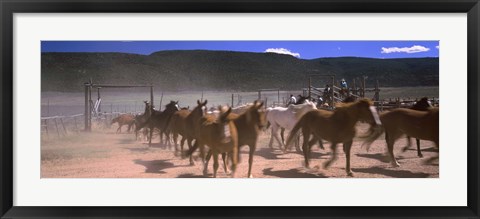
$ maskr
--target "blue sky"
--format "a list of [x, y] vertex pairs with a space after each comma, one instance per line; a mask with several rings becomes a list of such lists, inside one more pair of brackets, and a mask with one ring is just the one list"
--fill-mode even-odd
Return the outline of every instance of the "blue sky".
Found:
[[118, 52], [148, 55], [154, 52], [165, 50], [221, 50], [232, 51], [255, 52], [261, 53], [266, 52], [273, 52], [287, 54], [294, 56], [301, 59], [311, 59], [325, 57], [340, 57], [347, 56], [377, 58], [407, 58], [430, 57], [439, 57], [439, 41], [41, 41], [41, 48], [42, 52]]

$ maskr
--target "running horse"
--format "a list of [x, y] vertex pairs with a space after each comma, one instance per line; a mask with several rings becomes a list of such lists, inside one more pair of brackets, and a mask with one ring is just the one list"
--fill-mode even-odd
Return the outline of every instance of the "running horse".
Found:
[[367, 99], [361, 99], [355, 102], [339, 105], [334, 111], [320, 110], [309, 111], [300, 118], [290, 133], [287, 140], [287, 148], [291, 145], [293, 140], [297, 133], [301, 128], [304, 139], [303, 144], [303, 151], [305, 162], [305, 166], [309, 168], [310, 147], [308, 142], [311, 134], [317, 139], [323, 139], [331, 142], [331, 148], [333, 152], [333, 157], [324, 164], [324, 168], [328, 168], [337, 158], [336, 148], [338, 143], [343, 143], [343, 147], [346, 157], [346, 171], [349, 176], [353, 176], [353, 172], [350, 167], [350, 153], [353, 140], [356, 134], [355, 126], [358, 121], [362, 121], [370, 123], [370, 129], [364, 136], [360, 136], [367, 145], [371, 144], [382, 132], [380, 128], [381, 123], [377, 112], [371, 101]]
[[152, 137], [153, 131], [156, 127], [160, 132], [160, 144], [163, 144], [163, 135], [166, 135], [166, 139], [168, 144], [170, 144], [169, 134], [167, 130], [167, 126], [173, 114], [179, 110], [178, 103], [178, 101], [170, 101], [170, 103], [165, 106], [165, 110], [163, 111], [157, 111], [153, 109], [151, 109], [152, 111], [151, 115], [146, 122], [142, 123], [136, 130], [140, 130], [142, 128], [146, 126], [150, 128], [150, 133], [149, 146], [151, 146]]
[[[433, 141], [438, 149], [439, 145], [439, 109], [434, 107], [425, 111], [419, 111], [410, 109], [398, 108], [385, 112], [380, 115], [380, 119], [383, 125], [386, 137], [388, 152], [393, 166], [396, 167], [400, 166], [395, 157], [393, 149], [396, 140], [397, 140], [405, 134], [408, 136], [424, 140]], [[428, 161], [438, 159], [438, 156], [430, 159]]]
[[111, 124], [118, 123], [119, 126], [116, 132], [117, 133], [121, 133], [121, 129], [124, 125], [128, 125], [128, 132], [130, 132], [132, 126], [134, 125], [135, 121], [135, 116], [131, 114], [122, 114], [117, 117], [113, 119], [112, 118]]
[[[139, 126], [147, 121], [150, 117], [152, 112], [152, 108], [149, 102], [148, 101], [144, 101], [145, 107], [144, 113], [139, 115], [136, 115], [135, 118], [135, 127], [139, 127]], [[140, 129], [135, 128], [135, 135], [136, 141], [138, 138], [138, 133]], [[144, 127], [144, 136], [147, 136], [148, 139], [147, 133], [148, 131], [146, 127]]]
[[[229, 118], [233, 119], [234, 124], [237, 129], [238, 137], [238, 144], [239, 148], [245, 145], [249, 146], [249, 160], [248, 177], [253, 178], [252, 172], [252, 168], [254, 153], [256, 150], [257, 141], [261, 131], [266, 125], [265, 111], [262, 108], [264, 103], [256, 101], [246, 109], [243, 113], [239, 115], [232, 112], [229, 117]], [[210, 150], [207, 155], [206, 162], [206, 166], [208, 166], [208, 162], [212, 154]], [[222, 159], [225, 160], [225, 154], [222, 154]], [[224, 162], [224, 168], [227, 173], [227, 168]]]
[[[416, 110], [419, 111], [427, 111], [433, 107], [427, 97], [423, 97], [420, 101], [416, 102], [410, 109]], [[423, 157], [420, 147], [420, 139], [416, 138], [417, 152], [417, 156], [419, 157]], [[411, 140], [410, 136], [407, 136], [407, 140], [408, 142], [407, 146], [402, 149], [403, 153], [404, 152], [411, 147]]]
[[[210, 151], [214, 158], [213, 168], [214, 167], [213, 177], [216, 178], [219, 165], [218, 160], [218, 155], [222, 154], [224, 165], [226, 164], [225, 153], [232, 153], [229, 157], [232, 161], [232, 177], [234, 177], [238, 159], [238, 136], [236, 127], [232, 120], [228, 117], [232, 110], [230, 106], [226, 112], [219, 107], [220, 113], [218, 117], [213, 115], [206, 115], [200, 118], [198, 126], [198, 133], [196, 139], [195, 146], [189, 149], [186, 156], [191, 156], [194, 151], [199, 148], [203, 158], [202, 152], [204, 149], [205, 145], [209, 147]], [[203, 174], [207, 176], [208, 162], [204, 162], [204, 167]]]
[[[182, 135], [181, 142], [181, 153], [183, 157], [183, 147], [186, 140], [190, 151], [192, 147], [192, 141], [197, 138], [197, 133], [199, 120], [203, 117], [204, 113], [204, 109], [207, 103], [207, 99], [203, 102], [197, 101], [197, 105], [192, 111], [186, 110], [181, 110], [174, 113], [171, 120], [169, 124], [169, 128], [168, 129], [172, 132], [174, 144], [175, 146], [175, 150], [177, 150], [177, 143], [178, 135]], [[193, 159], [191, 155], [189, 156], [190, 165], [194, 165]], [[202, 155], [202, 160], [204, 159]]]
[[[269, 148], [273, 148], [274, 138], [278, 142], [280, 149], [286, 148], [284, 144], [283, 137], [281, 141], [279, 137], [283, 136], [284, 129], [291, 130], [295, 125], [300, 118], [302, 116], [309, 111], [317, 109], [315, 104], [305, 99], [306, 103], [298, 105], [291, 105], [287, 107], [281, 107], [267, 108], [266, 118], [270, 124], [271, 128], [271, 136], [269, 144]], [[281, 129], [281, 136], [278, 136], [278, 130]], [[296, 145], [297, 151], [300, 151], [299, 147], [300, 146]]]

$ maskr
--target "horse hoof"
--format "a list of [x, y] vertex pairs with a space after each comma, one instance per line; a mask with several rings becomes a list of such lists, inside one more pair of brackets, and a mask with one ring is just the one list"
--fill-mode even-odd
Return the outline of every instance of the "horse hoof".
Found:
[[251, 174], [247, 177], [250, 178], [254, 178], [252, 174]]
[[190, 161], [190, 166], [194, 166], [196, 164], [192, 161]]
[[396, 162], [392, 162], [392, 166], [395, 167], [400, 167], [400, 164], [399, 163], [395, 161]]
[[354, 175], [353, 171], [349, 171], [348, 173], [347, 171], [347, 175], [350, 177], [354, 177]]
[[418, 157], [423, 158], [423, 155], [422, 154], [418, 154]]

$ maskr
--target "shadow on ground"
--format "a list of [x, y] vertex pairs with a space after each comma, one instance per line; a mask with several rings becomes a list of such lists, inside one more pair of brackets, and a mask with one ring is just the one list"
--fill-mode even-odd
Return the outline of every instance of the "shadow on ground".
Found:
[[[378, 153], [374, 154], [356, 154], [356, 156], [366, 158], [374, 159], [384, 163], [390, 163], [390, 158], [385, 154], [381, 153]], [[397, 160], [402, 160], [402, 157], [396, 157]]]
[[313, 173], [304, 172], [298, 169], [282, 170], [276, 171], [272, 171], [273, 168], [268, 168], [263, 170], [263, 174], [265, 175], [278, 177], [283, 178], [326, 178], [326, 176], [320, 173]]
[[278, 150], [267, 148], [260, 148], [255, 152], [255, 156], [256, 155], [260, 156], [266, 159], [272, 160], [281, 159], [287, 159], [289, 158], [285, 158], [279, 157], [279, 155], [283, 155], [284, 153]]
[[167, 173], [163, 170], [170, 168], [177, 167], [179, 166], [174, 166], [174, 164], [170, 162], [163, 160], [157, 160], [145, 161], [143, 160], [138, 159], [134, 160], [135, 165], [136, 164], [142, 165], [146, 168], [145, 171], [147, 173]]
[[361, 173], [380, 174], [390, 177], [403, 178], [425, 178], [429, 176], [430, 176], [430, 174], [424, 173], [415, 173], [410, 171], [404, 170], [389, 169], [385, 169], [378, 167], [373, 167], [369, 168], [352, 168], [352, 171]]
[[182, 174], [176, 177], [179, 178], [208, 178], [208, 177], [201, 175], [196, 175], [190, 173], [186, 174]]

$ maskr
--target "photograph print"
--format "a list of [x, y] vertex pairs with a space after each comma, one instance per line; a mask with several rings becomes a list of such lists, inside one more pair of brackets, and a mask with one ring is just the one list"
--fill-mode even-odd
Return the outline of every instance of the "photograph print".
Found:
[[439, 41], [41, 41], [41, 178], [439, 178]]

